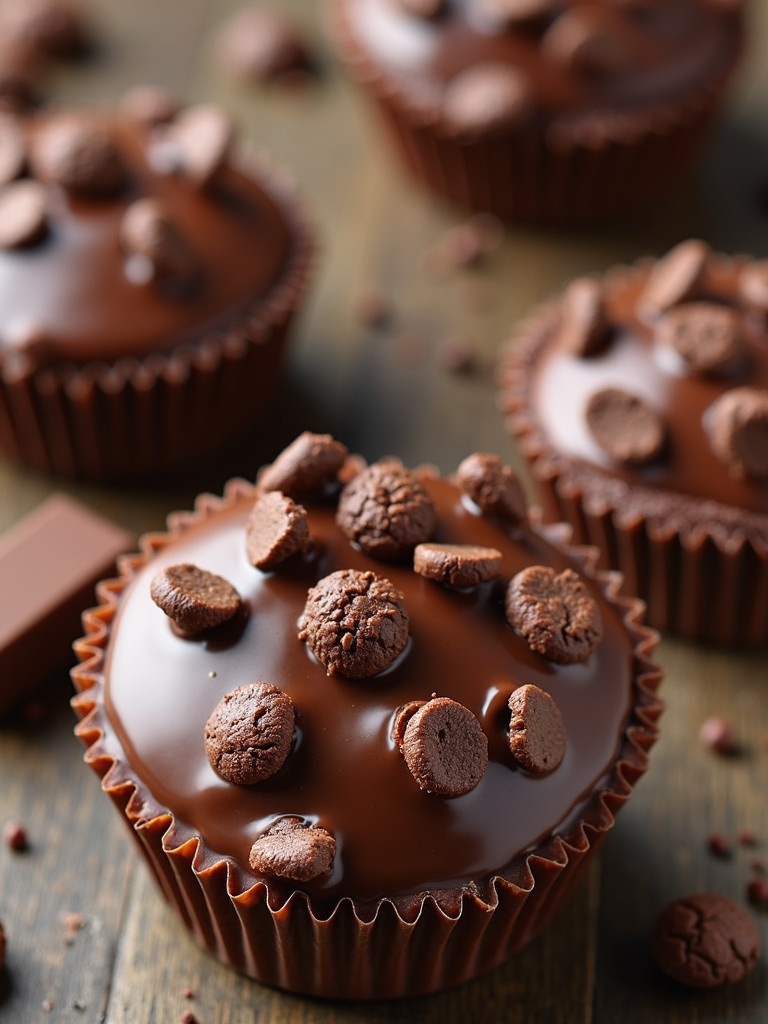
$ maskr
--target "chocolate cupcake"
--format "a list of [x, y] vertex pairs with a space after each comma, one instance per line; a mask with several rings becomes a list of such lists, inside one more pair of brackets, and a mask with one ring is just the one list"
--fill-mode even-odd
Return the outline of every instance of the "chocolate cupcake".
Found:
[[232, 125], [222, 110], [206, 104], [181, 110], [166, 94], [147, 88], [130, 92], [118, 111], [73, 111], [49, 113], [23, 122], [6, 117], [0, 126], [0, 448], [9, 456], [40, 470], [95, 479], [129, 478], [187, 464], [226, 445], [255, 422], [278, 382], [287, 330], [306, 288], [312, 249], [311, 236], [284, 175], [235, 150]]
[[571, 522], [577, 542], [595, 544], [602, 550], [600, 565], [622, 571], [628, 591], [645, 599], [651, 624], [697, 640], [736, 645], [761, 645], [768, 640], [768, 263], [713, 254], [703, 241], [684, 241], [662, 259], [612, 269], [604, 277], [575, 280], [561, 297], [540, 309], [519, 330], [500, 361], [501, 405], [529, 463], [547, 518]]
[[237, 970], [268, 984], [323, 997], [368, 999], [416, 995], [464, 981], [500, 963], [542, 929], [563, 904], [643, 771], [656, 733], [658, 671], [649, 660], [656, 637], [640, 625], [639, 603], [617, 597], [617, 577], [594, 574], [588, 553], [560, 546], [567, 531], [530, 522], [515, 475], [491, 455], [470, 456], [451, 480], [426, 470], [411, 472], [391, 459], [365, 467], [329, 436], [304, 434], [253, 483], [231, 480], [222, 499], [204, 494], [192, 513], [170, 516], [168, 534], [145, 537], [140, 555], [123, 560], [120, 577], [99, 587], [100, 607], [85, 613], [74, 702], [87, 757], [149, 863], [162, 892], [200, 944]]
[[576, 0], [333, 0], [332, 30], [342, 59], [372, 100], [405, 166], [418, 181], [442, 198], [467, 209], [492, 212], [505, 219], [555, 224], [606, 219], [649, 205], [670, 189], [692, 162], [710, 126], [743, 46], [742, 4], [709, 0], [627, 0]]

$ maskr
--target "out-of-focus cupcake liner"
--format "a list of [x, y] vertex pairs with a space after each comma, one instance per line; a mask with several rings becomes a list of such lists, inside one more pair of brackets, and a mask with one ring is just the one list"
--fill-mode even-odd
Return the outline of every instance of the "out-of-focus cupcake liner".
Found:
[[710, 84], [676, 101], [623, 112], [572, 116], [544, 129], [464, 140], [446, 124], [438, 101], [422, 92], [417, 93], [373, 63], [356, 39], [346, 15], [347, 0], [334, 0], [331, 6], [331, 30], [339, 52], [354, 79], [363, 87], [396, 151], [412, 176], [429, 190], [451, 203], [468, 210], [490, 212], [505, 220], [555, 225], [605, 220], [646, 208], [669, 192], [693, 162], [709, 132], [722, 100], [724, 91], [741, 55], [736, 45], [731, 60]]
[[43, 471], [69, 477], [104, 480], [150, 476], [217, 451], [243, 433], [258, 420], [260, 411], [268, 406], [283, 368], [286, 334], [308, 286], [314, 251], [313, 236], [287, 175], [250, 156], [240, 163], [261, 182], [286, 217], [293, 244], [287, 265], [268, 293], [245, 304], [242, 313], [232, 315], [229, 327], [213, 329], [195, 340], [141, 358], [125, 357], [115, 361], [39, 366], [24, 357], [0, 358], [0, 448], [14, 460]]
[[[296, 891], [281, 905], [271, 905], [268, 883], [258, 880], [242, 866], [208, 849], [199, 835], [158, 803], [134, 773], [110, 723], [104, 704], [104, 662], [111, 626], [124, 591], [139, 568], [192, 525], [239, 500], [255, 496], [254, 486], [239, 479], [229, 482], [223, 498], [201, 495], [193, 513], [176, 513], [168, 518], [169, 533], [144, 536], [140, 554], [119, 560], [120, 578], [98, 585], [98, 607], [83, 613], [85, 636], [74, 645], [80, 664], [72, 671], [77, 694], [72, 703], [80, 720], [76, 732], [87, 748], [85, 758], [122, 815], [164, 895], [198, 943], [228, 965], [260, 982], [298, 992], [330, 998], [369, 999], [414, 996], [458, 984], [500, 964], [541, 930], [562, 906], [645, 769], [662, 706], [655, 693], [662, 675], [651, 660], [657, 636], [642, 625], [642, 603], [617, 596], [621, 580], [615, 573], [598, 575], [600, 588], [619, 609], [633, 645], [634, 698], [614, 764], [587, 802], [579, 820], [511, 863], [505, 870], [456, 889], [382, 899], [374, 904], [343, 898], [332, 909], [321, 912], [307, 895]], [[596, 552], [575, 548], [568, 551], [580, 569], [592, 570]], [[561, 525], [541, 528], [554, 543], [567, 544], [569, 529]]]
[[[648, 623], [655, 628], [691, 639], [728, 646], [759, 646], [768, 642], [768, 518], [727, 507], [715, 501], [696, 500], [643, 485], [625, 483], [596, 468], [574, 462], [553, 448], [531, 405], [530, 380], [538, 357], [556, 331], [561, 318], [557, 299], [539, 308], [517, 329], [499, 362], [499, 403], [506, 422], [530, 470], [546, 520], [571, 524], [574, 543], [592, 545], [599, 549], [599, 568], [619, 571], [624, 579], [624, 589], [646, 601]], [[604, 278], [606, 289], [621, 287], [621, 282], [648, 265], [645, 259], [634, 266], [613, 268]]]

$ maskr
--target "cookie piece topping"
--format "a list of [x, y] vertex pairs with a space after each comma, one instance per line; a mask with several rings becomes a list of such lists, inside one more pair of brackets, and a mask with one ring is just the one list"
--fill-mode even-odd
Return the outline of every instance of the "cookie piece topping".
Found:
[[[134, 261], [134, 270], [131, 277], [137, 281], [152, 280], [160, 282], [171, 282], [182, 285], [194, 277], [196, 270], [196, 261], [190, 248], [162, 201], [151, 197], [145, 197], [131, 204], [125, 211], [120, 228], [120, 242], [127, 256]], [[137, 262], [140, 269], [135, 270]]]
[[472, 545], [425, 543], [416, 546], [414, 553], [414, 571], [425, 577], [454, 587], [471, 587], [492, 579], [498, 575], [501, 567], [502, 557], [501, 552], [496, 549]]
[[336, 851], [336, 842], [332, 834], [320, 826], [311, 826], [295, 816], [280, 819], [256, 840], [250, 850], [249, 863], [252, 870], [260, 874], [304, 882], [326, 875], [332, 869]]
[[246, 549], [249, 561], [254, 567], [266, 572], [271, 572], [292, 555], [305, 550], [309, 541], [309, 528], [306, 510], [292, 499], [278, 491], [269, 491], [257, 497], [246, 525]]
[[0, 249], [20, 248], [32, 245], [37, 242], [45, 235], [47, 228], [47, 202], [45, 188], [37, 182], [23, 179], [0, 188]]
[[704, 280], [711, 252], [709, 246], [701, 240], [692, 239], [678, 244], [656, 263], [649, 276], [639, 300], [639, 306], [658, 312], [666, 312], [674, 306], [695, 296], [700, 289]]
[[[400, 750], [411, 773], [421, 789], [438, 796], [457, 797], [473, 790], [486, 773], [488, 762], [488, 741], [477, 718], [464, 706], [446, 697], [434, 697], [417, 708], [405, 724]], [[415, 701], [405, 707], [413, 707]]]
[[192, 564], [182, 563], [162, 569], [152, 578], [150, 591], [152, 599], [170, 618], [180, 633], [190, 637], [228, 621], [240, 610], [242, 602], [237, 590], [224, 578]]
[[640, 397], [618, 388], [611, 387], [598, 390], [589, 398], [585, 411], [586, 422], [593, 436], [604, 452], [617, 462], [637, 466], [644, 465], [655, 460], [662, 454], [666, 441], [666, 427], [661, 415]]
[[309, 590], [305, 608], [299, 620], [299, 639], [304, 641], [330, 676], [337, 673], [350, 678], [366, 678], [385, 671], [405, 648], [408, 638], [408, 615], [403, 602], [403, 595], [389, 580], [369, 571], [339, 570], [325, 577]]
[[768, 390], [749, 387], [738, 387], [726, 392], [713, 402], [705, 414], [705, 423], [710, 445], [715, 455], [730, 467], [734, 474], [762, 480], [768, 479]]
[[526, 684], [516, 689], [507, 701], [510, 710], [509, 741], [513, 759], [525, 769], [536, 774], [550, 772], [559, 766], [564, 756], [567, 742], [567, 734], [561, 711], [549, 693], [532, 684]]
[[436, 515], [434, 506], [426, 491], [414, 475], [397, 462], [385, 461], [373, 464], [356, 475], [344, 488], [340, 496], [336, 521], [339, 528], [345, 536], [372, 557], [388, 561], [395, 561], [408, 557], [417, 544], [428, 541], [435, 529]]
[[269, 779], [280, 770], [289, 754], [293, 739], [295, 719], [294, 707], [289, 696], [271, 683], [258, 682], [237, 687], [225, 695], [208, 718], [205, 729], [205, 749], [211, 767], [226, 781], [243, 786], [254, 785]]
[[126, 168], [114, 138], [107, 127], [94, 118], [83, 114], [61, 114], [50, 118], [33, 139], [30, 151], [30, 162], [35, 176], [46, 183], [58, 184], [68, 192], [88, 198], [112, 198], [121, 191], [126, 181]]
[[612, 331], [612, 326], [607, 315], [604, 298], [600, 282], [594, 278], [584, 277], [574, 280], [566, 289], [561, 305], [562, 315], [558, 338], [561, 349], [578, 358], [583, 358], [591, 356], [602, 350], [609, 339]]
[[260, 491], [272, 491], [277, 490], [295, 499], [320, 495], [326, 487], [334, 484], [348, 454], [348, 449], [329, 434], [316, 434], [305, 431], [283, 450], [273, 463], [264, 468], [257, 481]]
[[674, 349], [693, 373], [717, 376], [731, 372], [743, 358], [746, 346], [740, 313], [735, 309], [706, 302], [690, 302], [678, 306], [669, 311], [659, 323], [657, 334], [658, 341]]
[[527, 78], [516, 68], [501, 63], [485, 62], [468, 68], [460, 73], [447, 84], [443, 99], [443, 113], [452, 130], [466, 137], [499, 134], [519, 126], [527, 120], [533, 108], [533, 93]]
[[744, 908], [727, 897], [717, 894], [695, 894], [674, 901], [664, 908], [656, 922], [651, 939], [651, 952], [656, 963], [664, 972], [683, 985], [696, 988], [712, 988], [741, 981], [755, 966], [760, 956], [761, 940], [759, 927]]
[[517, 475], [512, 468], [504, 464], [497, 455], [486, 453], [474, 453], [463, 460], [459, 466], [456, 475], [456, 482], [463, 492], [475, 502], [484, 513], [495, 516], [511, 523], [518, 523], [525, 520], [527, 515], [527, 505], [524, 491]]
[[585, 662], [601, 641], [603, 633], [600, 612], [585, 583], [575, 571], [568, 568], [559, 573], [552, 567], [537, 565], [522, 569], [508, 584], [505, 596], [505, 612], [510, 625], [524, 637], [529, 647], [551, 661], [561, 664]]
[[234, 128], [231, 118], [223, 109], [213, 104], [199, 104], [183, 109], [167, 130], [167, 137], [174, 149], [180, 171], [187, 179], [199, 188], [204, 188], [210, 184], [227, 161], [234, 139]]

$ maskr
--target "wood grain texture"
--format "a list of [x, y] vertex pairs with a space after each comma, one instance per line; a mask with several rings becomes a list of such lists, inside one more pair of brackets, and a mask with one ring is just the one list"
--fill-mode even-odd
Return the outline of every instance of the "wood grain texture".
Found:
[[[0, 973], [1, 1023], [174, 1024], [190, 1008], [201, 1024], [348, 1024], [389, 1020], [443, 1024], [480, 1020], [489, 1024], [684, 1024], [765, 1024], [768, 1001], [766, 961], [739, 987], [706, 995], [686, 992], [665, 981], [649, 960], [647, 935], [664, 902], [699, 888], [724, 892], [743, 902], [751, 859], [768, 856], [767, 657], [708, 651], [665, 639], [659, 655], [668, 670], [662, 694], [669, 703], [652, 766], [574, 899], [552, 928], [506, 966], [469, 985], [431, 998], [388, 1004], [331, 1004], [285, 995], [241, 979], [200, 951], [164, 905], [73, 738], [68, 679], [52, 679], [44, 694], [49, 710], [41, 726], [28, 726], [18, 717], [0, 724], [0, 821], [21, 820], [29, 830], [31, 849], [20, 855], [0, 846], [0, 915], [9, 933], [8, 968]], [[252, 145], [292, 168], [322, 238], [316, 283], [295, 337], [287, 379], [269, 431], [260, 431], [225, 456], [147, 490], [64, 484], [76, 497], [137, 532], [160, 528], [168, 510], [189, 507], [198, 490], [219, 491], [230, 474], [250, 475], [301, 429], [329, 430], [368, 458], [397, 452], [409, 465], [428, 460], [449, 472], [472, 450], [494, 450], [513, 463], [517, 458], [495, 406], [492, 379], [495, 352], [517, 318], [576, 275], [664, 249], [688, 234], [707, 238], [716, 247], [768, 255], [768, 217], [758, 200], [768, 185], [767, 0], [753, 4], [751, 49], [734, 102], [698, 174], [651, 215], [613, 228], [576, 233], [512, 231], [485, 267], [435, 278], [424, 273], [423, 254], [458, 217], [426, 199], [391, 164], [359, 97], [329, 55], [320, 5], [311, 0], [281, 0], [280, 7], [295, 14], [325, 58], [319, 86], [300, 94], [250, 90], [230, 83], [210, 58], [210, 34], [236, 3], [205, 0], [91, 0], [102, 46], [91, 63], [55, 74], [49, 84], [57, 102], [111, 101], [137, 81], [156, 81], [191, 99], [217, 99], [234, 111]], [[8, 526], [60, 484], [0, 461], [0, 529]], [[710, 714], [729, 714], [744, 744], [739, 756], [723, 760], [697, 743], [699, 725]], [[392, 302], [392, 325], [384, 332], [362, 327], [355, 311], [360, 292], [370, 284]], [[448, 372], [440, 365], [440, 344], [449, 335], [469, 343], [476, 365], [467, 375]], [[706, 848], [712, 831], [732, 836], [749, 827], [761, 842], [754, 850], [735, 844], [732, 857], [718, 860]], [[64, 915], [81, 913], [85, 925], [68, 943]], [[768, 945], [768, 917], [758, 916]]]

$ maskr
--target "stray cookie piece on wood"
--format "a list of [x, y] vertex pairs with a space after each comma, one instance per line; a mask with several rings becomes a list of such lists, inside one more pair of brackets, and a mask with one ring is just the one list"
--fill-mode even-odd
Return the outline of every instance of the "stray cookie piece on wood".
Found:
[[288, 817], [281, 819], [254, 842], [249, 855], [249, 862], [251, 869], [260, 874], [279, 877], [302, 882], [309, 881], [327, 874], [333, 866], [336, 850], [336, 842], [332, 834], [320, 826], [310, 826], [298, 818]]
[[211, 767], [225, 780], [243, 786], [255, 785], [270, 778], [280, 770], [288, 756], [293, 740], [295, 717], [294, 706], [289, 696], [271, 683], [258, 682], [237, 687], [225, 695], [208, 718], [205, 729], [205, 749]]
[[559, 573], [554, 568], [546, 566], [529, 566], [514, 576], [508, 585], [505, 597], [505, 609], [508, 621], [525, 639], [530, 648], [552, 661], [561, 664], [585, 662], [600, 642], [603, 634], [600, 612], [585, 583], [573, 569], [566, 569]]
[[239, 611], [242, 603], [237, 590], [224, 578], [189, 563], [182, 563], [165, 568], [156, 574], [151, 582], [151, 598], [172, 620], [182, 634], [193, 636], [228, 621]]
[[279, 491], [269, 491], [257, 497], [246, 525], [246, 550], [249, 561], [254, 567], [270, 573], [291, 556], [306, 549], [309, 539], [309, 528], [306, 510], [291, 498]]

